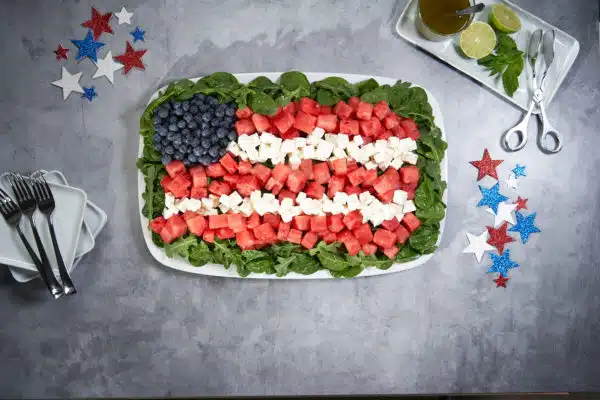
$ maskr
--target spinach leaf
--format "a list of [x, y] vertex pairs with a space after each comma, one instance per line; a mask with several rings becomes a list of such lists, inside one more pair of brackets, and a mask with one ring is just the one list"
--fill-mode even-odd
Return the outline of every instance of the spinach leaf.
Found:
[[267, 248], [266, 251], [270, 253], [273, 258], [281, 257], [286, 258], [291, 256], [293, 252], [297, 252], [302, 251], [302, 247], [296, 244], [288, 242], [281, 242]]
[[266, 115], [272, 115], [276, 113], [278, 107], [275, 101], [268, 95], [260, 91], [252, 93], [249, 96], [248, 106], [256, 113]]
[[274, 268], [278, 277], [281, 277], [287, 275], [293, 262], [294, 262], [297, 256], [293, 255], [285, 258], [281, 257], [277, 257], [277, 261], [274, 265]]
[[310, 84], [306, 76], [302, 72], [294, 71], [290, 71], [282, 74], [279, 80], [279, 84], [286, 90], [290, 92], [298, 91], [296, 93], [301, 97], [306, 96], [310, 96]]
[[390, 268], [393, 264], [393, 260], [386, 257], [378, 257], [374, 255], [369, 256], [361, 256], [361, 262], [364, 267], [375, 267], [382, 270], [386, 270]]
[[321, 251], [317, 253], [318, 259], [324, 268], [334, 271], [342, 271], [349, 268], [349, 264], [347, 260], [338, 254], [332, 252], [326, 251]]
[[320, 266], [319, 262], [312, 257], [307, 254], [303, 253], [299, 253], [295, 255], [294, 259], [289, 267], [289, 270], [301, 274], [306, 275], [310, 275], [319, 270]]
[[317, 90], [316, 102], [317, 101], [320, 105], [327, 106], [332, 106], [336, 104], [342, 99], [339, 95], [335, 94], [329, 90], [322, 88], [321, 88]]
[[361, 96], [361, 100], [369, 103], [374, 104], [384, 101], [389, 102], [389, 98], [391, 89], [389, 85], [383, 85], [383, 86], [376, 88], [369, 92], [365, 93]]
[[241, 253], [242, 257], [245, 262], [248, 262], [264, 258], [270, 258], [269, 254], [263, 251], [255, 250], [246, 250], [242, 252]]
[[200, 267], [208, 263], [212, 263], [212, 253], [207, 244], [207, 243], [201, 240], [196, 246], [192, 247], [189, 253], [189, 261], [193, 266]]
[[320, 89], [325, 89], [331, 92], [335, 96], [345, 100], [352, 96], [359, 94], [357, 88], [344, 79], [339, 77], [328, 77], [324, 79], [313, 83], [313, 87], [317, 90], [317, 96]]
[[251, 273], [244, 265], [240, 264], [236, 264], [236, 270], [239, 276], [242, 277], [246, 277]]
[[[416, 215], [420, 220], [427, 220], [429, 224], [434, 221], [439, 222], [444, 218], [445, 214], [445, 206], [441, 201], [437, 201], [427, 208], [417, 208]], [[416, 194], [415, 197], [416, 200]]]
[[335, 278], [351, 278], [355, 277], [361, 273], [364, 269], [363, 269], [362, 265], [358, 265], [354, 266], [350, 266], [344, 270], [338, 271], [330, 270], [330, 274]]
[[396, 256], [396, 261], [401, 263], [411, 261], [419, 257], [421, 255], [407, 245], [406, 245], [400, 249]]
[[155, 191], [156, 169], [156, 165], [149, 165], [146, 171], [146, 175], [144, 179], [146, 186], [146, 192], [142, 195], [145, 201], [146, 209], [145, 216], [150, 220], [152, 220], [154, 215], [154, 199]]
[[166, 243], [164, 247], [167, 257], [172, 258], [176, 255], [184, 258], [188, 258], [189, 254], [190, 248], [197, 245], [198, 243], [197, 237], [193, 235], [188, 236], [179, 238], [170, 244]]
[[340, 247], [340, 243], [339, 242], [335, 242], [328, 244], [324, 241], [320, 241], [313, 249], [308, 250], [309, 255], [313, 256], [317, 254], [322, 251], [326, 251], [336, 253], [339, 247]]
[[240, 84], [236, 77], [233, 74], [225, 72], [216, 72], [208, 76], [202, 78], [198, 81], [196, 85], [200, 84], [200, 87], [204, 85], [208, 87], [213, 88], [227, 89], [232, 91], [238, 88]]
[[155, 245], [160, 248], [164, 248], [165, 243], [163, 241], [160, 235], [154, 232], [152, 232], [152, 240]]
[[258, 258], [260, 259], [255, 259], [246, 263], [245, 268], [251, 272], [258, 273], [266, 273], [268, 274], [276, 272], [273, 267], [273, 261], [269, 258]]
[[371, 78], [366, 80], [365, 80], [355, 84], [356, 90], [358, 91], [358, 95], [361, 96], [366, 93], [371, 91], [379, 87], [378, 83], [375, 79]]
[[422, 254], [429, 249], [436, 245], [437, 239], [438, 239], [439, 231], [426, 227], [422, 226], [415, 231], [410, 237], [408, 242], [413, 249]]
[[280, 85], [271, 81], [270, 79], [264, 76], [259, 76], [250, 82], [248, 85], [249, 88], [254, 89], [260, 90], [265, 92], [274, 90], [278, 90], [280, 89]]
[[421, 182], [418, 187], [415, 193], [414, 200], [415, 203], [418, 208], [424, 209], [428, 208], [433, 204], [434, 200], [434, 195], [432, 187], [429, 179], [426, 175], [421, 178]]

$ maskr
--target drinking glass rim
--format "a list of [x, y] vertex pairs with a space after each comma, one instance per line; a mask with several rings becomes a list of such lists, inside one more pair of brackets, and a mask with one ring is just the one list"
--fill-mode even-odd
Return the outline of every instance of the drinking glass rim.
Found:
[[[456, 35], [460, 33], [469, 27], [474, 20], [475, 14], [470, 14], [469, 20], [465, 23], [463, 27], [457, 31], [453, 33], [446, 34], [440, 33], [433, 28], [428, 25], [424, 20], [421, 15], [420, 4], [421, 0], [417, 0], [417, 8], [418, 16], [422, 24], [433, 33], [439, 36], [444, 37], [448, 37]], [[475, 5], [475, 0], [469, 0], [469, 7]]]

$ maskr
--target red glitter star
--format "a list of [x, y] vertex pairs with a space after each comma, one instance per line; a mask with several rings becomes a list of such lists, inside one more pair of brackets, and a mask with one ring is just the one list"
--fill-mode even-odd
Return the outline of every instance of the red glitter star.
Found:
[[511, 278], [506, 278], [499, 274], [497, 279], [494, 279], [495, 284], [496, 282], [496, 287], [502, 287], [506, 288], [507, 286], [506, 287], [507, 281]]
[[113, 31], [109, 24], [109, 22], [112, 16], [112, 13], [101, 14], [96, 8], [92, 7], [92, 19], [89, 20], [82, 23], [82, 26], [93, 30], [94, 40], [97, 40], [104, 31], [113, 35]]
[[504, 245], [511, 242], [516, 241], [512, 237], [507, 234], [507, 229], [508, 225], [506, 221], [498, 228], [486, 226], [490, 237], [487, 242], [489, 245], [496, 247], [497, 251], [498, 251], [499, 255], [502, 255], [504, 250]]
[[67, 52], [70, 50], [66, 48], [61, 47], [63, 46], [59, 44], [57, 48], [54, 52], [56, 54], [56, 58], [57, 60], [66, 59], [64, 60], [68, 59]]
[[528, 199], [526, 198], [524, 199], [519, 196], [516, 202], [513, 204], [517, 204], [516, 212], [522, 209], [527, 209], [527, 203]]
[[147, 50], [134, 50], [129, 41], [126, 41], [126, 52], [113, 58], [121, 63], [125, 65], [124, 74], [126, 74], [134, 67], [145, 70], [145, 67], [141, 59]]
[[487, 149], [485, 149], [483, 154], [483, 158], [479, 161], [472, 161], [469, 163], [479, 169], [477, 181], [483, 179], [487, 175], [497, 180], [498, 178], [496, 170], [496, 167], [501, 164], [504, 160], [492, 160]]

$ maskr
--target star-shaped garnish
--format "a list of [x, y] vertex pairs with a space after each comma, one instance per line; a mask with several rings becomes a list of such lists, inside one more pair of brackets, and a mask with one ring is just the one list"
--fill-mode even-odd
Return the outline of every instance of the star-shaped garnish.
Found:
[[491, 208], [496, 214], [498, 210], [498, 204], [508, 199], [509, 198], [499, 193], [499, 183], [496, 183], [494, 186], [488, 189], [481, 186], [479, 188], [482, 194], [482, 198], [477, 205], [478, 207], [487, 206]]
[[82, 26], [93, 30], [94, 40], [97, 40], [104, 32], [108, 33], [113, 34], [113, 30], [110, 26], [109, 22], [112, 16], [112, 13], [101, 14], [96, 8], [92, 7], [92, 18], [89, 20], [82, 23]]
[[93, 86], [91, 87], [85, 87], [83, 88], [84, 92], [82, 95], [82, 98], [86, 98], [90, 103], [96, 96], [97, 98], [97, 94], [94, 87]]
[[496, 214], [490, 207], [485, 210], [496, 216], [495, 217], [494, 226], [497, 226], [506, 221], [510, 224], [513, 225], [515, 222], [512, 212], [516, 209], [517, 205], [513, 203], [502, 202], [498, 204], [498, 209]]
[[505, 244], [516, 241], [512, 237], [507, 234], [507, 226], [508, 228], [506, 221], [498, 228], [486, 226], [490, 237], [487, 242], [491, 245], [495, 247], [500, 255], [502, 255], [504, 251]]
[[506, 288], [507, 283], [510, 278], [505, 277], [500, 274], [498, 276], [494, 281], [496, 283], [496, 287], [501, 287]]
[[517, 206], [516, 211], [520, 211], [522, 209], [527, 209], [527, 203], [528, 199], [526, 198], [524, 199], [519, 196], [518, 196], [517, 200], [515, 203]]
[[96, 64], [98, 68], [92, 78], [95, 79], [103, 76], [107, 78], [110, 83], [114, 83], [114, 72], [123, 68], [123, 64], [115, 62], [112, 56], [112, 52], [110, 50], [103, 60], [101, 57]]
[[507, 180], [505, 180], [506, 185], [511, 188], [516, 190], [518, 186], [519, 182], [515, 175], [511, 174]]
[[71, 40], [74, 45], [79, 49], [78, 54], [76, 58], [78, 61], [85, 57], [89, 57], [91, 59], [95, 62], [97, 61], [97, 50], [104, 46], [104, 43], [98, 42], [94, 40], [92, 36], [92, 33], [89, 29], [86, 37], [82, 40]]
[[131, 18], [133, 15], [133, 13], [127, 11], [125, 7], [123, 6], [120, 12], [114, 14], [118, 19], [118, 23], [119, 25], [126, 24], [131, 24]]
[[146, 32], [143, 29], [142, 31], [138, 25], [133, 32], [132, 30], [130, 33], [132, 35], [134, 43], [138, 41], [144, 41], [144, 36]]
[[68, 59], [67, 52], [68, 54], [69, 49], [65, 48], [64, 49], [60, 43], [57, 48], [54, 52], [57, 60], [66, 59], [64, 60]]
[[498, 178], [496, 170], [496, 167], [501, 164], [504, 160], [492, 160], [487, 149], [485, 149], [483, 155], [482, 159], [478, 161], [471, 161], [470, 163], [474, 166], [479, 169], [477, 181], [483, 179], [487, 175], [497, 180]]
[[145, 71], [145, 67], [141, 59], [147, 50], [134, 50], [134, 49], [128, 40], [126, 43], [126, 50], [124, 54], [119, 55], [114, 58], [125, 66], [124, 73], [127, 74], [133, 67], [138, 68]]
[[526, 167], [521, 165], [517, 164], [515, 168], [511, 171], [514, 173], [515, 177], [525, 177], [527, 176], [526, 171]]
[[493, 264], [488, 268], [488, 273], [498, 273], [502, 276], [506, 278], [508, 274], [508, 270], [514, 268], [519, 267], [519, 264], [514, 262], [510, 258], [510, 250], [506, 250], [503, 255], [490, 254], [491, 259]]
[[67, 99], [71, 92], [83, 93], [83, 90], [79, 83], [79, 80], [82, 74], [81, 72], [74, 74], [70, 74], [68, 70], [63, 66], [61, 79], [56, 81], [52, 82], [52, 85], [62, 88], [63, 92], [63, 100]]
[[533, 213], [526, 217], [521, 213], [517, 211], [515, 214], [517, 219], [517, 223], [512, 227], [511, 227], [509, 231], [514, 232], [519, 232], [522, 240], [522, 244], [526, 244], [528, 238], [531, 233], [536, 233], [541, 232], [539, 228], [534, 225], [535, 215], [536, 217], [536, 212]]
[[478, 236], [476, 236], [468, 232], [466, 234], [469, 241], [469, 245], [463, 250], [463, 253], [473, 253], [475, 256], [478, 262], [481, 262], [484, 252], [494, 250], [494, 247], [487, 243], [488, 236], [488, 232], [484, 231], [483, 233]]

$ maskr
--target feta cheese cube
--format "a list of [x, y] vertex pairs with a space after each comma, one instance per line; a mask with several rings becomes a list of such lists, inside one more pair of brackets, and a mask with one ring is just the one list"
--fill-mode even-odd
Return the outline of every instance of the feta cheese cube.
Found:
[[374, 198], [371, 194], [371, 193], [365, 191], [365, 192], [360, 193], [359, 197], [359, 201], [364, 205], [369, 205], [374, 199]]
[[207, 198], [204, 198], [201, 200], [202, 204], [205, 209], [211, 209], [215, 208], [218, 203], [218, 199], [215, 199], [215, 197], [211, 196]]
[[377, 140], [375, 143], [375, 150], [378, 154], [379, 153], [385, 152], [388, 146], [388, 144], [386, 140]]
[[270, 203], [277, 201], [275, 195], [271, 193], [265, 193], [262, 197], [263, 202]]
[[252, 206], [251, 202], [246, 199], [242, 202], [242, 203], [238, 208], [240, 213], [242, 213], [245, 217], [249, 217], [253, 212], [254, 210]]
[[403, 138], [405, 139], [401, 139], [399, 144], [398, 149], [401, 153], [405, 153], [411, 151], [413, 151], [417, 149], [416, 142], [413, 140], [409, 138]]
[[350, 194], [347, 199], [347, 203], [349, 211], [352, 211], [360, 209], [361, 204], [360, 202], [357, 194]]
[[260, 190], [256, 190], [252, 192], [250, 196], [250, 200], [253, 207], [256, 207], [256, 204], [261, 202], [262, 198], [262, 193]]
[[229, 207], [230, 207], [229, 196], [224, 194], [220, 196], [219, 200], [219, 204], [221, 205], [225, 205]]
[[404, 203], [403, 208], [403, 212], [404, 214], [409, 213], [416, 211], [416, 207], [413, 201], [412, 200], [408, 200]]
[[165, 196], [165, 206], [166, 208], [170, 208], [174, 207], [175, 201], [175, 196], [171, 193], [166, 193]]
[[316, 127], [313, 131], [308, 137], [307, 143], [314, 145], [317, 145], [319, 141], [323, 138], [325, 132], [322, 128]]
[[314, 147], [312, 145], [308, 145], [303, 148], [302, 149], [302, 158], [305, 159], [314, 159], [316, 155], [316, 151]]
[[345, 134], [339, 134], [337, 135], [336, 136], [336, 147], [342, 148], [346, 148], [349, 143], [350, 143], [349, 136]]
[[370, 161], [366, 163], [364, 165], [367, 170], [377, 169], [378, 166], [377, 163]]
[[248, 161], [249, 159], [249, 158], [246, 152], [242, 151], [241, 151], [239, 155], [238, 155], [240, 159], [244, 161]]
[[298, 154], [292, 154], [289, 159], [289, 163], [292, 169], [296, 170], [298, 169], [300, 165], [302, 160]]
[[163, 217], [166, 219], [168, 219], [175, 215], [176, 215], [180, 212], [179, 211], [177, 208], [173, 207], [171, 208], [165, 208], [163, 211]]
[[399, 146], [400, 142], [400, 139], [397, 137], [393, 136], [388, 139], [388, 144], [391, 148], [395, 149]]
[[335, 146], [337, 142], [337, 136], [339, 135], [333, 134], [328, 133], [324, 135], [324, 140], [329, 143], [333, 144]]
[[395, 190], [394, 193], [393, 199], [393, 203], [395, 203], [399, 205], [404, 205], [407, 200], [407, 192], [403, 190]]
[[249, 159], [254, 162], [259, 162], [259, 155], [258, 151], [254, 148], [250, 148], [252, 149], [247, 149], [246, 152], [248, 156]]
[[395, 203], [392, 203], [388, 204], [389, 209], [390, 207], [392, 218], [395, 217], [400, 221], [402, 220], [404, 214], [403, 211], [403, 205], [393, 204]]
[[397, 170], [401, 168], [403, 164], [403, 162], [402, 157], [394, 157], [390, 163], [390, 165], [391, 167]]
[[344, 205], [347, 204], [348, 196], [348, 194], [344, 192], [337, 192], [334, 196], [333, 201], [338, 204]]
[[227, 147], [227, 151], [231, 152], [234, 156], [239, 156], [241, 150], [237, 143], [232, 141], [229, 144]]
[[255, 147], [259, 146], [261, 143], [260, 137], [258, 133], [254, 133], [254, 134], [248, 136], [250, 141], [251, 141], [254, 146]]
[[297, 137], [299, 138], [295, 138], [295, 143], [297, 148], [301, 148], [307, 145], [307, 139], [304, 137]]
[[230, 209], [230, 207], [229, 206], [224, 204], [220, 204], [219, 208], [222, 213], [227, 213]]
[[319, 160], [324, 161], [328, 159], [331, 155], [331, 154], [334, 150], [334, 145], [326, 141], [322, 140], [318, 143], [318, 144], [315, 158]]
[[307, 196], [305, 192], [299, 192], [296, 198], [296, 204], [298, 204], [303, 201], [307, 198]]
[[217, 210], [215, 209], [208, 209], [203, 211], [203, 215], [217, 215], [219, 214]]
[[269, 144], [273, 143], [276, 138], [277, 137], [272, 134], [267, 132], [264, 132], [260, 137], [260, 141], [264, 144]]
[[280, 150], [281, 153], [290, 154], [295, 152], [297, 148], [295, 141], [296, 140], [290, 139], [285, 139], [281, 145]]
[[333, 151], [333, 155], [336, 159], [339, 158], [347, 158], [347, 154], [344, 148], [336, 147], [335, 147]]
[[356, 145], [361, 146], [364, 144], [364, 140], [363, 140], [362, 136], [358, 135], [356, 135], [353, 137], [353, 141]]
[[281, 213], [280, 214], [281, 218], [284, 223], [289, 223], [293, 220], [294, 214], [288, 211], [286, 211]]
[[323, 212], [328, 213], [333, 213], [334, 207], [334, 202], [328, 199], [324, 199], [323, 201], [322, 199], [322, 208]]
[[202, 208], [202, 203], [199, 199], [195, 199], [191, 198], [192, 199], [188, 199], [187, 204], [187, 209], [188, 211], [197, 212]]
[[236, 191], [233, 191], [229, 196], [229, 202], [231, 206], [237, 206], [242, 203], [243, 199], [240, 194]]
[[368, 143], [362, 147], [362, 150], [366, 157], [370, 157], [374, 155], [376, 153], [375, 146], [374, 147], [373, 143]]
[[346, 146], [346, 150], [349, 154], [352, 151], [356, 151], [360, 149], [358, 145], [357, 144], [353, 142], [349, 142]]
[[402, 153], [402, 160], [410, 164], [415, 165], [417, 165], [416, 164], [418, 160], [418, 156], [416, 153], [412, 152]]
[[291, 210], [294, 205], [294, 201], [292, 199], [288, 198], [284, 198], [281, 202], [280, 210]]

